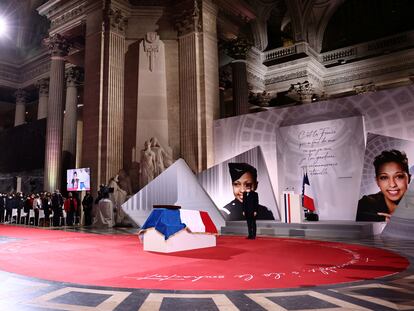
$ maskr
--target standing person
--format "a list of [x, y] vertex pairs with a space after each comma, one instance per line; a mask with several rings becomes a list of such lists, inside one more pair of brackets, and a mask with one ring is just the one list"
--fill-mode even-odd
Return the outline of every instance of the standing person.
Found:
[[62, 207], [64, 201], [63, 198], [58, 189], [56, 189], [52, 196], [52, 201], [53, 221], [53, 226], [60, 226], [60, 217], [62, 217], [63, 216]]
[[45, 193], [44, 194], [42, 200], [42, 206], [44, 211], [45, 217], [45, 225], [49, 226], [49, 218], [52, 211], [52, 206], [51, 193], [49, 192]]
[[64, 204], [64, 208], [67, 214], [66, 222], [68, 226], [72, 226], [74, 222], [74, 218], [76, 214], [77, 210], [77, 202], [76, 198], [74, 198], [71, 192], [69, 192], [68, 197], [65, 201]]
[[34, 199], [33, 202], [33, 208], [35, 215], [34, 221], [34, 225], [37, 226], [39, 225], [39, 210], [42, 209], [42, 202], [40, 197], [39, 194], [36, 194]]
[[388, 221], [391, 216], [398, 206], [398, 204], [404, 195], [408, 188], [411, 176], [409, 172], [408, 158], [405, 153], [398, 150], [385, 150], [375, 158], [373, 163], [375, 168], [375, 179], [380, 191], [377, 193], [363, 196], [358, 203], [356, 221]]
[[5, 204], [6, 214], [5, 219], [5, 223], [11, 223], [12, 221], [12, 211], [16, 204], [15, 203], [14, 193], [9, 193], [8, 197], [6, 199]]
[[248, 228], [248, 239], [256, 239], [256, 218], [258, 213], [259, 201], [258, 195], [255, 191], [257, 184], [252, 184], [250, 188], [248, 186], [243, 193], [243, 201], [242, 205], [243, 211], [243, 215], [246, 219]]
[[79, 186], [79, 179], [77, 175], [77, 171], [73, 172], [72, 181], [71, 179], [72, 190], [77, 190]]
[[87, 191], [85, 196], [82, 201], [83, 211], [85, 219], [85, 226], [90, 226], [92, 223], [92, 216], [93, 202], [94, 204], [93, 198], [90, 193], [91, 192]]
[[5, 194], [4, 196], [1, 192], [0, 194], [0, 223], [3, 223], [4, 222], [5, 212]]

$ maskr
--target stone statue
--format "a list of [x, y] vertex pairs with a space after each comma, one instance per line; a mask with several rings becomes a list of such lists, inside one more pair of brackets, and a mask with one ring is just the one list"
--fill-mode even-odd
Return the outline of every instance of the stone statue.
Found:
[[141, 151], [141, 155], [140, 166], [141, 166], [140, 173], [140, 187], [142, 188], [155, 178], [155, 173], [154, 175], [156, 165], [155, 163], [156, 159], [155, 153], [152, 151], [151, 147], [151, 143], [149, 141], [145, 141], [144, 146], [144, 150]]
[[128, 195], [127, 191], [123, 190], [120, 186], [119, 177], [119, 175], [114, 176], [109, 182], [108, 187], [113, 188], [113, 192], [111, 193], [110, 194], [110, 200], [112, 201], [115, 213], [114, 217], [115, 219], [115, 223], [117, 224], [121, 224], [126, 216], [126, 215], [122, 210], [121, 206], [126, 200]]
[[132, 193], [132, 189], [131, 180], [130, 178], [124, 169], [120, 169], [118, 173], [118, 184], [121, 189], [125, 191], [126, 191], [127, 195], [131, 195]]
[[150, 140], [151, 146], [151, 150], [154, 152], [155, 156], [155, 171], [154, 173], [155, 177], [162, 173], [162, 172], [172, 164], [172, 159], [171, 155], [167, 152], [165, 150], [159, 143], [157, 139], [158, 138], [152, 137]]

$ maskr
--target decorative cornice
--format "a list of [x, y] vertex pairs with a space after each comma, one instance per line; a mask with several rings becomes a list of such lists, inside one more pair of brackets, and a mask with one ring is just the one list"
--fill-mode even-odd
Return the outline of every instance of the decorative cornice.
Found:
[[26, 103], [27, 92], [25, 90], [21, 89], [17, 89], [15, 93], [14, 94], [14, 95], [16, 99], [16, 103], [24, 103], [22, 104]]
[[201, 23], [201, 19], [199, 6], [197, 1], [195, 0], [191, 8], [184, 11], [175, 18], [175, 26], [178, 32], [178, 36], [182, 36], [192, 32], [198, 32], [202, 30]]
[[124, 34], [126, 29], [127, 23], [128, 21], [126, 16], [121, 10], [113, 8], [110, 8], [108, 12], [110, 30], [118, 32], [122, 34]]
[[85, 3], [81, 3], [81, 4], [66, 11], [62, 14], [56, 17], [51, 19], [51, 29], [54, 29], [71, 21], [78, 18], [82, 18], [85, 13], [85, 7], [86, 7]]
[[414, 61], [409, 63], [404, 63], [404, 64], [387, 67], [374, 70], [369, 70], [357, 73], [352, 73], [350, 72], [346, 73], [342, 73], [339, 77], [327, 80], [323, 83], [325, 87], [339, 84], [347, 82], [365, 79], [386, 74], [400, 71], [414, 68]]
[[268, 85], [276, 83], [281, 82], [287, 81], [304, 77], [306, 77], [308, 74], [307, 70], [299, 70], [301, 71], [294, 72], [287, 74], [276, 76], [265, 80], [265, 85]]
[[83, 69], [79, 67], [69, 67], [66, 71], [66, 79], [67, 87], [77, 87], [83, 80]]
[[39, 90], [39, 97], [49, 96], [49, 80], [48, 78], [44, 78], [42, 79], [41, 79], [36, 82], [36, 86]]
[[249, 51], [253, 45], [251, 41], [246, 38], [242, 37], [239, 37], [234, 39], [222, 42], [222, 49], [223, 47], [225, 53], [231, 57], [237, 60], [245, 60]]
[[44, 44], [48, 47], [52, 57], [63, 57], [67, 55], [69, 51], [70, 45], [69, 41], [63, 36], [59, 34], [56, 34], [52, 36], [47, 37], [49, 38], [44, 39]]

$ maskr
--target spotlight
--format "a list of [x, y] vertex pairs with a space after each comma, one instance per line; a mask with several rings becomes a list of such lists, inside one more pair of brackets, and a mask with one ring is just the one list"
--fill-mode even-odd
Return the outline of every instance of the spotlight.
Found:
[[2, 37], [6, 35], [7, 33], [8, 26], [5, 17], [1, 16], [0, 17], [0, 37]]

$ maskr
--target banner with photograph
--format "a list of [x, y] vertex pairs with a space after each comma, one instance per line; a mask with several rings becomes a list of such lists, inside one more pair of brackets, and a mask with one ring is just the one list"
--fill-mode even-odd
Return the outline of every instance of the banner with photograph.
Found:
[[414, 169], [414, 141], [407, 140], [370, 133], [368, 133], [360, 191], [360, 199], [358, 202], [358, 206], [356, 218], [357, 221], [385, 221], [395, 210], [399, 205], [400, 200], [403, 198], [408, 188], [410, 177], [413, 173]]
[[[290, 126], [358, 116], [363, 116], [363, 133], [359, 137], [355, 136], [355, 139], [364, 139], [368, 132], [383, 135], [398, 137], [402, 139], [413, 139], [414, 133], [414, 86], [405, 86], [391, 89], [306, 104], [280, 108], [271, 108], [265, 111], [216, 120], [214, 126], [214, 161], [218, 164], [259, 145], [263, 153], [265, 163], [269, 171], [270, 180], [276, 197], [279, 202], [283, 189], [283, 185], [279, 185], [278, 156], [276, 147], [279, 143], [276, 138], [276, 132], [279, 127]], [[352, 188], [356, 189], [355, 193], [359, 195], [360, 179], [354, 178]], [[349, 210], [356, 212], [355, 207], [350, 206], [355, 203], [349, 201]], [[362, 166], [357, 167], [352, 163], [361, 176]], [[312, 175], [310, 182], [312, 188]], [[365, 152], [363, 147], [360, 152]], [[332, 205], [330, 208], [335, 209]]]
[[278, 166], [280, 191], [289, 190], [300, 194], [304, 185], [304, 175], [307, 183], [312, 187], [314, 207], [321, 220], [355, 220], [355, 203], [357, 202], [364, 151], [364, 141], [362, 117], [347, 118], [289, 126], [279, 128], [276, 132]]
[[198, 174], [197, 178], [199, 182], [213, 201], [223, 216], [227, 221], [240, 220], [244, 220], [242, 213], [242, 192], [248, 187], [257, 182], [257, 187], [256, 191], [259, 197], [259, 209], [257, 217], [258, 220], [279, 220], [280, 217], [267, 169], [260, 147], [256, 147], [243, 153], [214, 166], [209, 169]]

